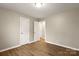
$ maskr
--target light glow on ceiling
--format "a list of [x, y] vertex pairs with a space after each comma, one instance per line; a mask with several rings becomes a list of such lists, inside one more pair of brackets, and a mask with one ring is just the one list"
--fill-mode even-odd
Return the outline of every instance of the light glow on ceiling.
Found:
[[39, 8], [44, 6], [44, 4], [42, 3], [35, 3], [35, 7]]

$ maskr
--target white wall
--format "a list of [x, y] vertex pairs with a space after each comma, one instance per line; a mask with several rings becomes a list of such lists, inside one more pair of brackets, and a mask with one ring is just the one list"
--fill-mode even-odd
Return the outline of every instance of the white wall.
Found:
[[[22, 16], [23, 18], [23, 15], [20, 14], [9, 10], [0, 8], [0, 50], [6, 49], [11, 47], [16, 46], [20, 44], [19, 41], [20, 43], [19, 39], [20, 41], [20, 16]], [[30, 35], [31, 40], [30, 38], [29, 41], [33, 41], [34, 37], [33, 36], [33, 24], [34, 18], [30, 17], [28, 17], [30, 20], [30, 33], [29, 31]], [[27, 18], [27, 16], [24, 16], [25, 17]], [[32, 18], [32, 22], [31, 20]]]
[[79, 9], [77, 10], [73, 10], [67, 11], [57, 14], [53, 15], [46, 19], [45, 18], [46, 22], [46, 41], [57, 44], [58, 45], [66, 46], [74, 48], [79, 49]]
[[5, 10], [1, 9], [0, 10], [0, 50], [10, 47], [15, 46], [19, 44], [19, 41], [17, 40], [21, 39], [19, 37], [19, 28], [20, 30], [19, 26], [20, 28], [19, 24], [20, 26], [19, 15], [10, 11]]

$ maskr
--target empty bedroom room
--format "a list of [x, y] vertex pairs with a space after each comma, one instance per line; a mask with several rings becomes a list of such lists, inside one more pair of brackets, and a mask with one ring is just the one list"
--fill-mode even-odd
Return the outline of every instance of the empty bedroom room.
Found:
[[79, 3], [0, 3], [0, 56], [79, 56]]

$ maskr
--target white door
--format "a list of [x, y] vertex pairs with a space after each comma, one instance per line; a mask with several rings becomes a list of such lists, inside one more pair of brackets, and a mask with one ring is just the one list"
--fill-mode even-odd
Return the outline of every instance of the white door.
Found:
[[29, 43], [29, 19], [28, 19], [24, 17], [20, 17], [20, 45], [26, 44]]
[[46, 39], [46, 25], [45, 21], [38, 22], [40, 23], [40, 34], [41, 32], [40, 36], [41, 38]]
[[35, 21], [34, 22], [34, 41], [36, 41], [40, 40], [40, 31], [39, 22]]

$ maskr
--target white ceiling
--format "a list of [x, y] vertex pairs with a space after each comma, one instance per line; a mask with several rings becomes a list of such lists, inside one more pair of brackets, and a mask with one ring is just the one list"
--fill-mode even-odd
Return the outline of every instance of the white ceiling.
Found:
[[66, 3], [62, 3], [64, 4], [58, 3], [46, 3], [43, 7], [39, 8], [36, 8], [34, 5], [34, 3], [0, 3], [0, 7], [6, 8], [12, 10], [16, 11], [20, 13], [24, 13], [23, 14], [31, 16], [37, 18], [44, 18], [54, 14], [61, 11], [75, 8], [79, 8], [79, 4], [77, 3], [68, 3], [70, 4]]

